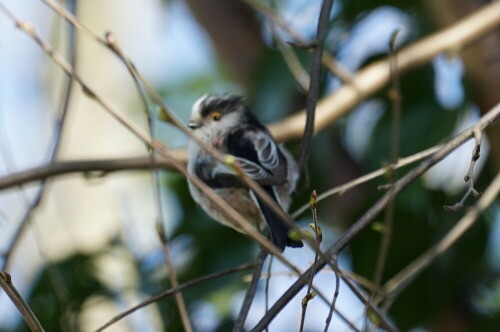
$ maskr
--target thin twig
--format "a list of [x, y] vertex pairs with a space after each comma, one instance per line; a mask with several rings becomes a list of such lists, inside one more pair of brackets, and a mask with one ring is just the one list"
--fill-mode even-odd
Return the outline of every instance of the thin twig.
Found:
[[[389, 90], [389, 97], [391, 101], [392, 109], [391, 134], [391, 153], [390, 160], [391, 164], [396, 164], [399, 154], [401, 104], [402, 97], [400, 89], [399, 74], [397, 70], [397, 54], [395, 48], [395, 43], [399, 30], [395, 30], [391, 36], [389, 44], [389, 52], [391, 79], [391, 86]], [[378, 252], [373, 279], [373, 283], [377, 286], [381, 285], [382, 280], [393, 232], [393, 224], [395, 200], [392, 200], [388, 205], [385, 212], [381, 243]], [[397, 181], [397, 169], [388, 168], [388, 182], [390, 185], [390, 190], [392, 190], [394, 182]], [[378, 295], [375, 291], [370, 297], [370, 301], [374, 301]], [[369, 313], [368, 308], [366, 308], [366, 318], [368, 322]]]
[[280, 38], [278, 34], [275, 31], [274, 37], [276, 41], [277, 46], [285, 61], [288, 67], [290, 72], [294, 77], [297, 82], [303, 91], [307, 93], [309, 88], [309, 81], [310, 83], [309, 75], [301, 63], [296, 53], [290, 48], [286, 46]]
[[100, 332], [132, 313], [164, 298], [177, 293], [183, 290], [196, 285], [204, 282], [222, 277], [233, 273], [250, 269], [254, 269], [256, 262], [251, 262], [246, 264], [241, 265], [221, 271], [216, 272], [196, 279], [194, 279], [179, 286], [168, 290], [153, 296], [144, 301], [143, 301], [127, 310], [115, 316], [110, 320], [106, 323], [93, 332]]
[[[359, 177], [340, 186], [338, 186], [326, 191], [318, 196], [318, 202], [336, 194], [343, 195], [348, 191], [359, 185], [367, 182], [386, 174], [388, 169], [398, 169], [428, 157], [440, 149], [443, 145], [437, 145], [407, 157], [399, 159], [396, 163], [388, 165], [365, 175]], [[309, 205], [310, 204], [304, 204], [291, 215], [296, 218], [306, 211]], [[1, 178], [0, 180], [0, 190], [1, 188]]]
[[475, 205], [468, 210], [468, 211], [442, 239], [435, 245], [399, 272], [384, 285], [384, 290], [388, 297], [393, 297], [399, 293], [426, 268], [453, 245], [456, 241], [460, 239], [471, 226], [475, 223], [482, 212], [487, 208], [499, 197], [500, 187], [500, 171], [496, 176]]
[[314, 128], [316, 104], [319, 96], [319, 90], [321, 78], [321, 59], [323, 54], [324, 42], [327, 32], [332, 8], [333, 4], [333, 0], [323, 0], [318, 21], [315, 41], [317, 44], [313, 52], [310, 73], [309, 88], [307, 96], [306, 107], [307, 115], [304, 130], [304, 134], [301, 140], [298, 162], [300, 173], [303, 174], [307, 168], [307, 163], [310, 151], [310, 147], [314, 133]]
[[6, 272], [0, 271], [0, 287], [4, 289], [4, 290], [16, 307], [31, 331], [36, 332], [43, 332], [44, 330], [42, 326], [37, 318], [29, 306], [24, 300], [15, 287], [12, 282], [11, 276]]
[[[179, 284], [176, 271], [172, 260], [165, 231], [163, 221], [162, 223], [160, 218], [157, 224], [158, 228], [158, 234], [161, 241], [162, 246], [162, 250], [164, 255], [167, 267], [167, 272], [171, 283], [173, 288], [178, 288]], [[181, 291], [179, 291], [174, 294], [175, 301], [180, 314], [181, 320], [185, 332], [192, 332], [193, 330], [190, 320], [189, 315], [185, 301]]]
[[[15, 172], [0, 178], [0, 191], [5, 189], [35, 181], [45, 180], [50, 178], [73, 173], [83, 173], [84, 177], [89, 178], [103, 177], [108, 174], [118, 171], [150, 170], [156, 168], [172, 170], [174, 165], [167, 159], [162, 157], [156, 158], [155, 164], [152, 163], [149, 156], [139, 157], [118, 158], [108, 159], [85, 159], [79, 160], [57, 161], [18, 172]], [[172, 156], [181, 163], [183, 163], [181, 159]], [[175, 151], [170, 152], [174, 155]]]
[[444, 206], [444, 209], [451, 212], [455, 212], [463, 208], [465, 201], [472, 193], [474, 197], [478, 197], [482, 194], [474, 188], [473, 177], [474, 168], [475, 164], [480, 157], [480, 151], [482, 135], [482, 132], [474, 132], [475, 145], [473, 149], [471, 159], [468, 170], [463, 180], [467, 183], [468, 187], [466, 192], [460, 201], [455, 204], [451, 206]]
[[253, 273], [251, 282], [247, 290], [237, 318], [233, 327], [232, 331], [237, 332], [242, 331], [252, 303], [256, 293], [259, 280], [260, 280], [263, 266], [268, 253], [265, 249], [261, 249], [260, 253], [258, 254]]
[[[270, 287], [271, 275], [273, 259], [273, 258], [272, 254], [269, 259], [269, 261], [267, 269], [267, 277], [265, 281], [265, 313], [266, 311], [266, 314], [269, 309], [269, 295]], [[269, 332], [269, 326], [265, 326], [266, 332]]]
[[[292, 25], [284, 21], [282, 17], [272, 8], [263, 4], [262, 2], [254, 0], [241, 0], [266, 17], [272, 22], [274, 27], [282, 29], [295, 40], [293, 41], [288, 41], [287, 44], [299, 48], [313, 51], [317, 44], [315, 41], [310, 41], [301, 36], [298, 32], [293, 29]], [[322, 58], [322, 63], [330, 72], [332, 74], [336, 76], [346, 83], [351, 83], [352, 73], [340, 63], [328, 52], [324, 50]]]
[[[307, 284], [307, 290], [305, 295], [302, 300], [302, 311], [299, 331], [302, 332], [304, 328], [305, 319], [307, 308], [309, 301], [315, 297], [315, 294], [311, 292], [312, 287], [315, 274], [316, 267], [319, 257], [318, 250], [315, 250], [315, 255], [312, 267], [312, 271], [311, 275]], [[316, 190], [313, 190], [310, 197], [310, 207], [312, 214], [313, 223], [309, 225], [313, 230], [315, 235], [315, 239], [319, 246], [322, 241], [322, 234], [321, 230], [318, 225], [317, 220], [317, 197]]]
[[340, 279], [339, 274], [342, 274], [341, 273], [338, 267], [338, 257], [334, 257], [333, 259], [334, 265], [335, 283], [336, 282], [332, 304], [329, 309], [329, 312], [326, 321], [325, 325], [324, 332], [327, 332], [329, 328], [335, 308], [336, 302], [338, 298], [340, 286]]

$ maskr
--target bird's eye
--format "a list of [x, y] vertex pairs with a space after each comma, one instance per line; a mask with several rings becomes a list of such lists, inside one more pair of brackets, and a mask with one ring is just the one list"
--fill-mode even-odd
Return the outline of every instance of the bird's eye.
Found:
[[215, 121], [219, 121], [221, 117], [221, 114], [218, 112], [214, 112], [213, 114], [212, 112], [211, 118]]

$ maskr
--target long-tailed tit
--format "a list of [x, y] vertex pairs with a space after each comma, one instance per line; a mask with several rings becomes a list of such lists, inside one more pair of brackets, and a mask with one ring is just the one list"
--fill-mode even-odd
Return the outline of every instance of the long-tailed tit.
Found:
[[[290, 195], [295, 188], [298, 177], [298, 169], [295, 160], [282, 146], [276, 143], [269, 132], [250, 112], [241, 97], [226, 95], [204, 95], [193, 104], [189, 125], [195, 136], [224, 154], [230, 154], [234, 156], [242, 170], [253, 179], [286, 211], [291, 203]], [[219, 195], [248, 221], [259, 229], [268, 226], [272, 241], [282, 252], [285, 247], [303, 247], [303, 242], [289, 238], [290, 227], [282, 220], [240, 180], [237, 174], [191, 140], [188, 147], [189, 156], [188, 171], [203, 180]], [[244, 231], [234, 223], [208, 198], [206, 194], [190, 181], [188, 181], [190, 191], [193, 198], [208, 214], [221, 223], [242, 232]]]

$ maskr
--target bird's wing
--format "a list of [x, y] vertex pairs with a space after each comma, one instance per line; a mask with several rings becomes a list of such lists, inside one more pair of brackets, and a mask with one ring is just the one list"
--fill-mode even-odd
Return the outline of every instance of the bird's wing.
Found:
[[227, 152], [235, 156], [240, 166], [247, 175], [258, 182], [263, 185], [277, 185], [285, 182], [287, 178], [287, 164], [286, 159], [279, 148], [277, 144], [268, 132], [263, 130], [250, 130], [248, 128], [231, 132], [226, 139]]
[[203, 154], [205, 155], [198, 157], [194, 165], [194, 171], [196, 175], [214, 189], [218, 188], [237, 187], [244, 186], [240, 179], [230, 168], [225, 165], [220, 163], [211, 156], [207, 154]]

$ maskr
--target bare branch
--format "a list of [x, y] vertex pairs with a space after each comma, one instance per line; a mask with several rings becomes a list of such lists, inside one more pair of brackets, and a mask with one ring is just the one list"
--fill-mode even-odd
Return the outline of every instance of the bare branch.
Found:
[[[252, 275], [252, 279], [250, 284], [247, 290], [238, 316], [233, 327], [232, 332], [238, 332], [243, 330], [243, 327], [247, 317], [257, 290], [258, 282], [260, 279], [263, 266], [268, 253], [265, 249], [262, 249], [259, 254], [255, 263], [255, 267]], [[270, 276], [269, 274], [268, 279], [269, 281]]]
[[316, 46], [313, 52], [310, 74], [309, 86], [306, 104], [306, 111], [307, 115], [305, 123], [304, 134], [301, 140], [298, 162], [301, 175], [304, 173], [307, 168], [307, 162], [309, 157], [310, 147], [314, 133], [314, 129], [316, 105], [319, 95], [319, 90], [321, 78], [321, 62], [324, 46], [324, 40], [326, 36], [331, 12], [333, 4], [333, 0], [323, 0], [317, 26], [317, 28], [315, 40]]
[[309, 75], [305, 69], [302, 65], [296, 53], [290, 48], [285, 45], [276, 32], [275, 37], [277, 46], [283, 57], [290, 71], [294, 77], [297, 82], [304, 92], [307, 92], [309, 88], [309, 81], [310, 83]]
[[474, 132], [475, 144], [473, 149], [468, 171], [465, 176], [464, 179], [468, 186], [468, 188], [466, 192], [460, 201], [455, 204], [451, 206], [444, 206], [444, 209], [451, 212], [455, 212], [463, 208], [465, 201], [472, 193], [474, 197], [479, 197], [481, 194], [474, 188], [473, 179], [473, 173], [475, 164], [480, 157], [480, 151], [482, 135], [482, 132]]
[[335, 308], [336, 302], [338, 298], [340, 286], [340, 279], [339, 274], [342, 274], [341, 273], [338, 267], [338, 257], [334, 257], [333, 259], [334, 265], [335, 283], [335, 287], [333, 299], [329, 311], [326, 321], [325, 325], [324, 332], [328, 332], [328, 331]]
[[[282, 19], [276, 11], [272, 8], [263, 4], [262, 2], [254, 0], [241, 0], [244, 2], [269, 19], [270, 19], [274, 26], [283, 30], [295, 40], [286, 42], [292, 46], [299, 48], [313, 50], [317, 44], [316, 42], [307, 40], [301, 36], [298, 32], [293, 29], [291, 24], [289, 24]], [[334, 58], [331, 54], [324, 50], [322, 57], [322, 63], [331, 73], [339, 78], [344, 82], [350, 82], [351, 80], [352, 74]]]
[[[269, 309], [269, 291], [270, 287], [271, 273], [273, 260], [273, 256], [270, 256], [270, 257], [267, 269], [267, 275], [268, 277], [266, 279], [265, 288], [264, 293], [265, 291], [265, 311], [266, 313]], [[269, 326], [266, 326], [266, 332], [269, 332]]]
[[426, 268], [441, 255], [449, 249], [457, 240], [461, 238], [470, 227], [475, 223], [482, 212], [492, 204], [494, 200], [498, 198], [500, 191], [500, 171], [496, 176], [477, 203], [472, 207], [468, 211], [441, 240], [441, 241], [428, 250], [387, 282], [383, 288], [390, 299], [399, 293]]
[[[164, 218], [162, 218], [162, 214], [158, 215], [159, 221], [157, 224], [158, 228], [157, 231], [162, 245], [162, 249], [165, 259], [167, 267], [167, 272], [173, 288], [179, 288], [179, 283], [176, 271], [171, 257], [170, 250], [168, 244], [168, 240], [165, 231], [163, 222], [160, 220]], [[179, 311], [180, 316], [184, 331], [189, 332], [193, 331], [190, 320], [186, 304], [183, 296], [181, 291], [179, 291], [174, 294], [176, 304]], [[159, 196], [158, 198], [157, 204], [160, 204]]]
[[[299, 331], [302, 332], [304, 328], [305, 319], [307, 308], [309, 301], [313, 299], [315, 295], [311, 291], [313, 285], [313, 281], [315, 274], [316, 266], [319, 258], [319, 254], [318, 250], [315, 250], [315, 255], [312, 267], [312, 271], [311, 275], [307, 284], [307, 289], [306, 294], [302, 300], [302, 311]], [[322, 241], [322, 232], [317, 222], [317, 197], [316, 190], [313, 190], [310, 197], [310, 207], [312, 214], [313, 223], [309, 225], [313, 230], [315, 235], [315, 239], [319, 246]], [[335, 302], [329, 307], [333, 307]]]
[[[400, 158], [395, 164], [391, 164], [350, 181], [340, 186], [331, 189], [326, 191], [318, 196], [318, 202], [336, 194], [342, 195], [348, 191], [359, 185], [367, 182], [386, 174], [388, 169], [397, 169], [426, 158], [433, 154], [440, 149], [443, 145], [438, 145], [422, 151], [410, 156], [404, 158]], [[296, 218], [306, 211], [309, 205], [308, 204], [304, 204], [291, 215]]]
[[[390, 54], [389, 58], [390, 62], [391, 84], [389, 91], [389, 97], [391, 101], [392, 108], [391, 131], [391, 154], [390, 159], [392, 164], [396, 163], [399, 155], [400, 133], [401, 104], [402, 98], [400, 89], [399, 74], [397, 70], [397, 54], [395, 48], [395, 43], [399, 30], [395, 30], [392, 34], [389, 45]], [[395, 200], [392, 200], [387, 206], [384, 217], [384, 223], [381, 241], [376, 260], [373, 282], [378, 287], [382, 281], [382, 277], [385, 267], [390, 245], [392, 240]], [[392, 191], [393, 184], [397, 179], [397, 169], [388, 168], [387, 176], [390, 187]], [[377, 292], [373, 292], [370, 297], [371, 302], [377, 297]], [[369, 317], [368, 307], [366, 317]]]
[[34, 314], [31, 309], [18, 292], [14, 285], [13, 285], [11, 277], [8, 273], [0, 271], [0, 287], [4, 289], [4, 290], [16, 307], [31, 331], [36, 332], [43, 332], [44, 330], [37, 318]]
[[[153, 164], [147, 155], [142, 157], [119, 158], [113, 159], [93, 159], [83, 160], [55, 161], [51, 163], [11, 174], [0, 178], [0, 190], [6, 189], [23, 184], [34, 181], [44, 180], [51, 177], [55, 177], [67, 174], [76, 173], [83, 173], [85, 177], [91, 178], [104, 176], [110, 173], [119, 171], [142, 170], [150, 170], [156, 168], [160, 168], [172, 170], [173, 165], [167, 158], [157, 158]], [[171, 157], [176, 159], [182, 164], [182, 160], [176, 157]], [[171, 153], [175, 156], [175, 150]]]

